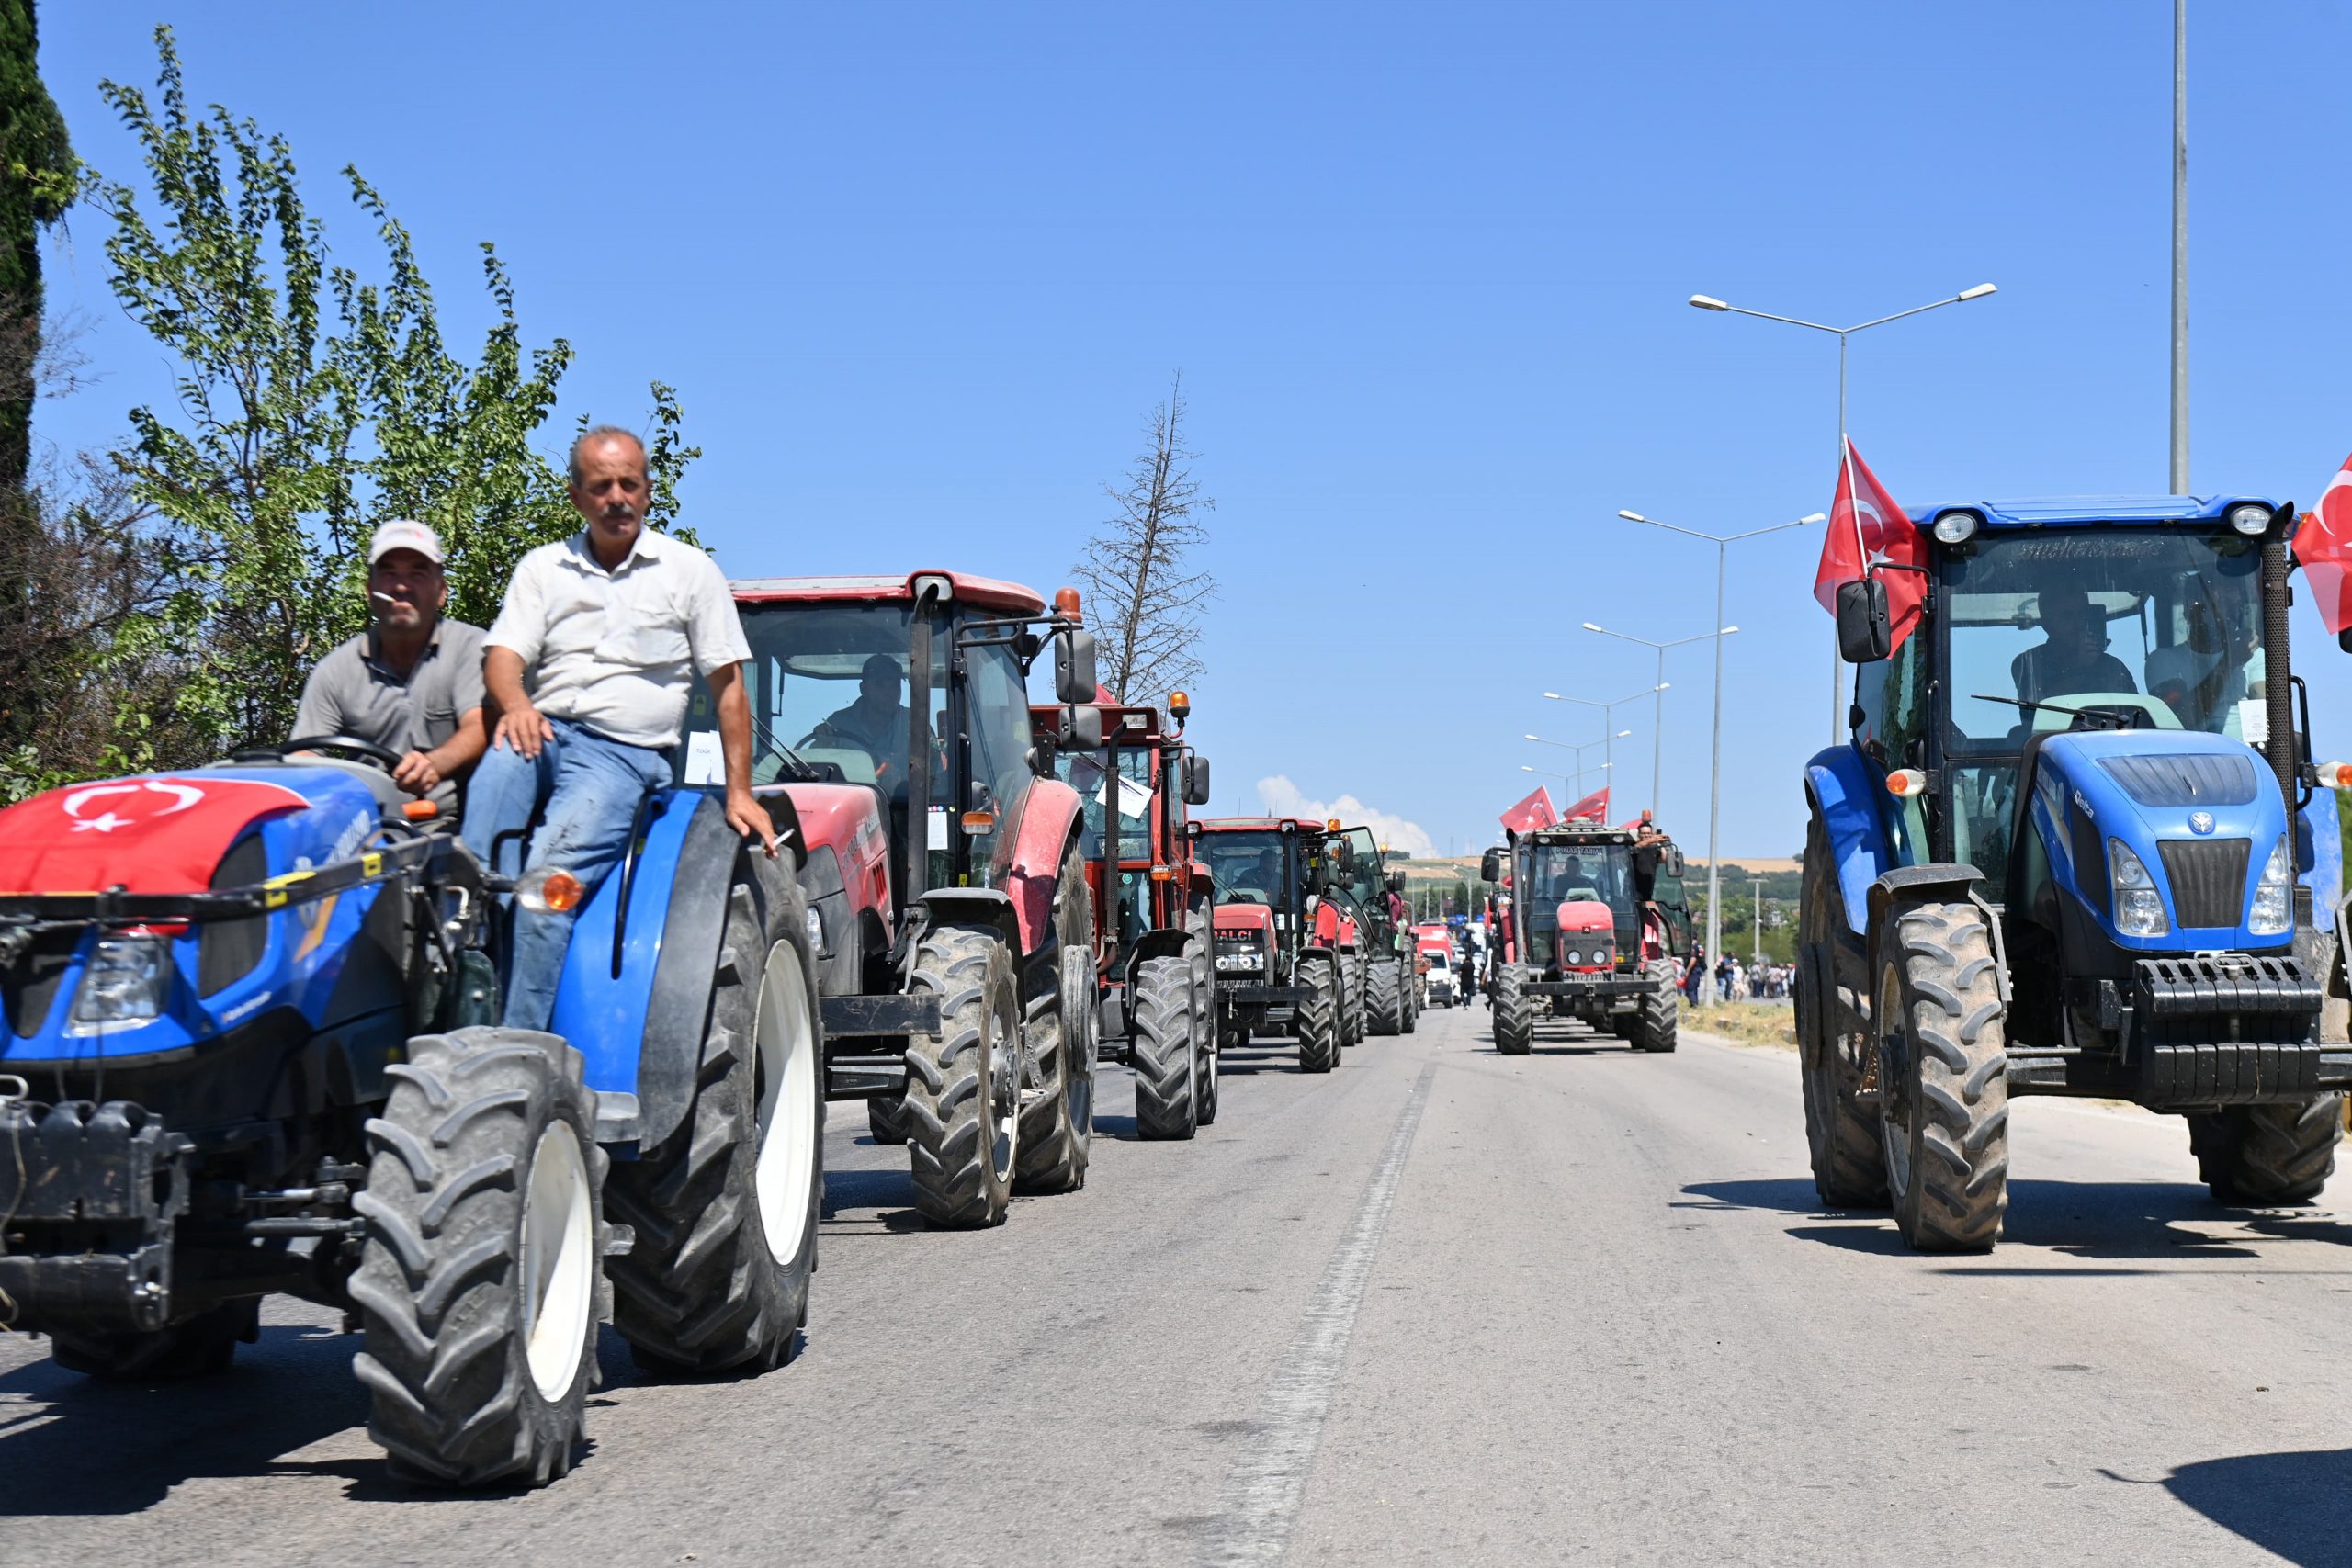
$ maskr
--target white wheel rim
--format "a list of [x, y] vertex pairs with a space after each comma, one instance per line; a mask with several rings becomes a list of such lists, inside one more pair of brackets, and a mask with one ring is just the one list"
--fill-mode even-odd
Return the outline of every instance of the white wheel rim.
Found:
[[817, 1066], [808, 988], [797, 953], [787, 942], [772, 945], [763, 974], [753, 1031], [762, 1089], [757, 1111], [758, 1149], [754, 1183], [764, 1240], [773, 1259], [788, 1265], [803, 1248], [817, 1168]]
[[578, 1374], [594, 1304], [596, 1267], [592, 1191], [579, 1139], [568, 1123], [558, 1122], [543, 1130], [533, 1154], [522, 1220], [524, 1294], [522, 1322], [526, 1358], [532, 1381], [543, 1400], [560, 1402]]

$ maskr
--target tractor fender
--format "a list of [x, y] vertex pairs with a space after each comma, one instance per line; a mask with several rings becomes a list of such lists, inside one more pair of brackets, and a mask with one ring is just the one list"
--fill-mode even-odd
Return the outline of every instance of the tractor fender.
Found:
[[1884, 874], [1898, 869], [1880, 807], [1884, 785], [1867, 759], [1850, 746], [1839, 746], [1820, 752], [1806, 764], [1805, 792], [1812, 809], [1822, 823], [1833, 854], [1849, 931], [1859, 937], [1871, 931], [1869, 896], [1872, 884]]
[[[657, 1143], [680, 1125], [694, 1092], [731, 886], [741, 878], [751, 885], [764, 929], [770, 908], [782, 905], [794, 862], [748, 853], [717, 795], [695, 788], [658, 791], [647, 809], [642, 842], [631, 864], [608, 874], [576, 919], [550, 1026], [583, 1054], [587, 1085], [613, 1100], [614, 1111], [600, 1107], [600, 1137], [617, 1142]], [[616, 975], [613, 944], [623, 895], [628, 905]], [[632, 1095], [637, 1114], [625, 1113]]]
[[1075, 789], [1057, 779], [1038, 780], [1028, 792], [1011, 856], [1002, 879], [1017, 921], [1016, 952], [1026, 956], [1039, 953], [1053, 944], [1052, 908], [1065, 851], [1079, 832], [1081, 802]]
[[995, 930], [1016, 962], [1025, 950], [1014, 898], [1001, 889], [972, 887], [933, 888], [922, 895], [919, 907], [926, 913], [928, 927], [934, 928], [946, 923], [987, 926]]
[[[1953, 903], [1969, 902], [1983, 874], [1975, 866], [1964, 864], [1927, 864], [1894, 868], [1873, 878], [1867, 890], [1867, 952], [1873, 1006], [1880, 970], [1882, 935], [1889, 911], [1897, 904], [1928, 901]], [[2007, 998], [2006, 962], [2002, 965], [2001, 992]]]
[[1135, 971], [1141, 964], [1151, 959], [1185, 956], [1191, 946], [1191, 933], [1181, 928], [1159, 928], [1146, 932], [1136, 941], [1121, 963], [1122, 976], [1127, 984], [1133, 986]]

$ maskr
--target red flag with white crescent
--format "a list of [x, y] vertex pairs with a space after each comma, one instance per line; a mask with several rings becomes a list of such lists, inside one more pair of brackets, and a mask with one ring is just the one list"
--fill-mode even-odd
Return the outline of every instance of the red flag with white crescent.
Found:
[[2352, 457], [2347, 457], [2311, 513], [2305, 514], [2293, 538], [2293, 553], [2312, 589], [2322, 616], [2330, 633], [2342, 634], [2352, 622]]
[[1501, 824], [1511, 833], [1523, 833], [1555, 825], [1559, 819], [1545, 786], [1538, 786], [1537, 790], [1503, 813], [1500, 818]]
[[312, 804], [304, 795], [275, 782], [199, 774], [147, 776], [81, 784], [43, 792], [0, 812], [0, 893], [96, 892], [117, 885], [131, 892], [155, 895], [207, 889], [225, 851], [249, 825], [265, 818], [306, 809]]
[[[1887, 492], [1849, 440], [1844, 445], [1844, 458], [1815, 582], [1815, 597], [1824, 609], [1835, 614], [1837, 590], [1840, 584], [1860, 579], [1870, 564], [1926, 568], [1927, 553], [1922, 534]], [[1928, 581], [1922, 571], [1896, 570], [1878, 573], [1887, 591], [1893, 648], [1899, 648], [1917, 624]]]
[[1577, 801], [1562, 815], [1562, 822], [1574, 822], [1583, 820], [1604, 824], [1608, 809], [1609, 788], [1605, 785], [1602, 789]]

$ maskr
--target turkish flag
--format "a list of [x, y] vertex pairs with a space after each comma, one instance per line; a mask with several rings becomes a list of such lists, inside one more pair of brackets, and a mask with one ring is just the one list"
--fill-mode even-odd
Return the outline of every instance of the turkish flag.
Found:
[[1609, 788], [1605, 786], [1601, 790], [1587, 796], [1571, 806], [1563, 815], [1561, 820], [1565, 822], [1589, 820], [1604, 823], [1608, 809]]
[[[1920, 531], [1889, 495], [1848, 440], [1814, 590], [1815, 600], [1834, 615], [1838, 585], [1861, 579], [1869, 563], [1885, 562], [1897, 567], [1927, 567], [1926, 546]], [[1886, 587], [1893, 648], [1898, 648], [1917, 624], [1928, 581], [1922, 571], [1896, 570], [1877, 574]]]
[[2352, 456], [2347, 457], [2317, 502], [2316, 511], [2305, 514], [2293, 538], [2293, 553], [2315, 595], [2324, 620], [2330, 633], [2342, 634], [2352, 622]]
[[198, 773], [177, 775], [153, 775], [74, 785], [45, 792], [0, 811], [0, 893], [93, 892], [119, 885], [133, 894], [168, 894], [205, 890], [230, 845], [254, 821], [311, 807], [311, 798], [280, 783]]
[[1522, 833], [1555, 825], [1559, 819], [1545, 785], [1539, 788], [1501, 815], [1500, 822], [1511, 833]]

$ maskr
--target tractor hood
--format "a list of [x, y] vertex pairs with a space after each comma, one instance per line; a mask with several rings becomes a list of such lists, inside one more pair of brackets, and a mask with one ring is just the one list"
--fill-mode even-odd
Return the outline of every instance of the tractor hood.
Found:
[[[2293, 863], [2288, 863], [2288, 927], [2259, 930], [2255, 924], [2256, 886], [2288, 828], [2285, 807], [2268, 762], [2245, 743], [2199, 731], [2131, 730], [2052, 734], [2032, 755], [2032, 846], [2046, 855], [2052, 883], [2090, 915], [2101, 932], [2119, 948], [2140, 953], [2280, 949], [2291, 942]], [[2164, 931], [2135, 930], [2116, 905], [2135, 885], [2153, 891], [2161, 904]], [[2026, 886], [2038, 880], [2027, 865]]]
[[1615, 916], [1607, 904], [1589, 900], [1567, 900], [1558, 904], [1556, 910], [1557, 929], [1564, 933], [1584, 935], [1594, 932], [1608, 933], [1614, 930]]
[[1234, 903], [1217, 905], [1213, 913], [1213, 934], [1219, 939], [1240, 939], [1252, 937], [1270, 942], [1273, 930], [1273, 912], [1268, 906], [1255, 903]]

